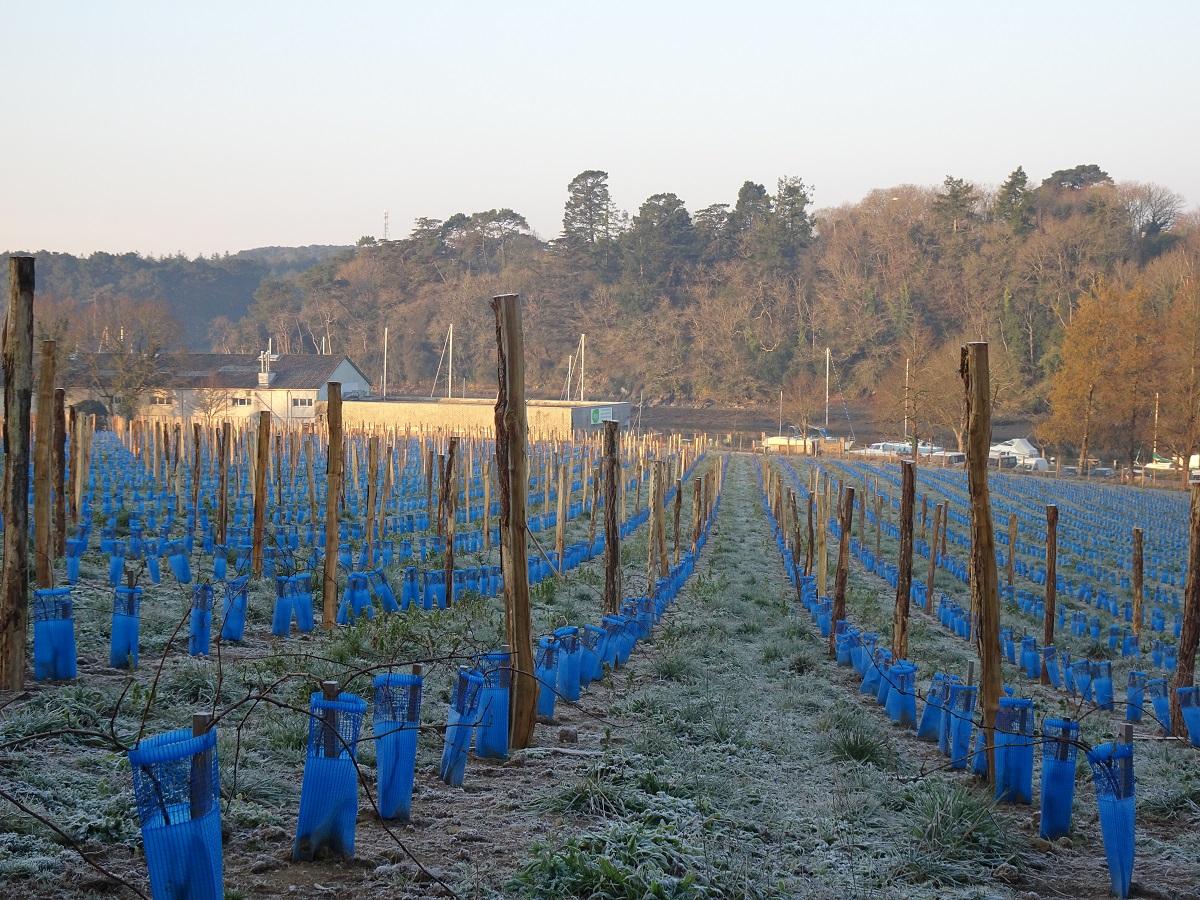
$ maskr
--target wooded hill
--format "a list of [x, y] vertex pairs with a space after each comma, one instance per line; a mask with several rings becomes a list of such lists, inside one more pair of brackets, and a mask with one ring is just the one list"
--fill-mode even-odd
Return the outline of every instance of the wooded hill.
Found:
[[[782, 177], [772, 188], [747, 181], [732, 202], [692, 211], [673, 193], [653, 194], [631, 216], [614, 207], [604, 171], [583, 171], [568, 186], [561, 234], [548, 242], [536, 236], [522, 215], [508, 208], [418, 221], [407, 238], [386, 242], [363, 236], [354, 248], [302, 269], [302, 256], [274, 269], [256, 257], [198, 261], [180, 293], [163, 283], [161, 299], [187, 316], [184, 335], [195, 336], [199, 309], [212, 324], [207, 337], [214, 350], [256, 350], [270, 338], [281, 352], [317, 352], [321, 346], [349, 354], [376, 380], [382, 369], [382, 326], [390, 327], [389, 383], [393, 390], [430, 391], [448, 324], [455, 323], [455, 392], [494, 388], [494, 332], [486, 301], [494, 293], [518, 291], [526, 298], [527, 370], [533, 393], [558, 397], [580, 332], [587, 332], [588, 394], [666, 402], [775, 407], [782, 387], [786, 418], [796, 422], [824, 403], [825, 347], [832, 349], [835, 394], [872, 405], [901, 430], [906, 362], [909, 370], [909, 417], [919, 431], [950, 441], [961, 431], [960, 345], [964, 340], [990, 339], [998, 413], [1045, 418], [1041, 436], [1064, 446], [1126, 456], [1146, 455], [1153, 438], [1154, 393], [1160, 396], [1160, 447], [1196, 445], [1200, 391], [1193, 359], [1200, 360], [1200, 289], [1193, 274], [1200, 257], [1200, 220], [1182, 213], [1182, 198], [1158, 184], [1117, 183], [1096, 164], [1056, 171], [1037, 183], [1018, 167], [994, 190], [949, 176], [938, 189], [905, 185], [874, 191], [857, 203], [814, 212], [810, 189], [800, 178]], [[228, 299], [257, 278], [246, 313]], [[203, 285], [239, 284], [205, 301]], [[187, 260], [162, 260], [156, 265], [186, 270]]]

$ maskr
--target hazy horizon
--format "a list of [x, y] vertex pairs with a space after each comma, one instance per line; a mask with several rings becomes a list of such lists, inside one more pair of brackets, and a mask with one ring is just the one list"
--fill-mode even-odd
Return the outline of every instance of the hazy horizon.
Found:
[[133, 3], [108, 8], [68, 2], [31, 13], [6, 1], [7, 22], [18, 23], [0, 63], [9, 92], [9, 123], [25, 118], [21, 133], [0, 144], [6, 177], [0, 221], [0, 249], [205, 255], [271, 245], [350, 244], [363, 234], [381, 237], [386, 209], [393, 239], [408, 234], [414, 219], [511, 206], [545, 239], [558, 235], [568, 180], [589, 167], [608, 171], [614, 202], [631, 213], [652, 193], [672, 190], [693, 210], [733, 200], [741, 183], [796, 175], [812, 186], [816, 207], [834, 207], [896, 184], [938, 185], [947, 174], [994, 186], [1021, 164], [1035, 184], [1055, 169], [1096, 162], [1115, 179], [1161, 183], [1184, 196], [1189, 210], [1200, 201], [1200, 173], [1178, 149], [1197, 143], [1200, 114], [1189, 95], [1200, 74], [1194, 52], [1200, 5], [1163, 3], [1147, 15], [1114, 3], [1009, 4], [1001, 11], [933, 2], [915, 10], [870, 2], [848, 9], [786, 4], [742, 4], [734, 16], [713, 5], [614, 5], [584, 10], [530, 4], [414, 11], [371, 3], [336, 12], [306, 4], [207, 5], [201, 9]]

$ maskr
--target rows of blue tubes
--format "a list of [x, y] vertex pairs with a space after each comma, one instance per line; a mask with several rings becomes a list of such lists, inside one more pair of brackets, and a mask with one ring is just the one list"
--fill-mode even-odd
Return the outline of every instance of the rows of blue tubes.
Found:
[[[372, 704], [355, 693], [316, 691], [310, 696], [303, 779], [292, 854], [294, 860], [353, 856], [359, 796], [358, 747], [368, 709], [372, 712], [371, 737], [376, 743], [376, 808], [383, 819], [404, 821], [411, 817], [425, 675], [389, 672], [374, 675]], [[224, 897], [215, 726], [198, 737], [185, 729], [144, 740], [129, 753], [153, 896], [157, 899]], [[604, 616], [600, 625], [567, 626], [537, 640], [538, 714], [552, 718], [555, 700], [578, 701], [586, 687], [627, 662], [637, 642], [648, 635], [690, 576], [719, 509], [719, 496], [695, 543], [654, 587], [653, 596], [626, 599], [620, 615]], [[477, 758], [506, 758], [509, 753], [509, 694], [513, 660], [507, 648], [481, 654], [455, 673], [443, 732], [439, 778], [451, 787], [463, 785], [472, 746]], [[379, 572], [349, 572], [338, 615], [339, 622], [443, 605], [437, 592], [425, 594], [426, 583], [411, 584], [407, 570], [399, 598]], [[248, 575], [228, 575], [223, 582], [193, 585], [189, 649], [197, 655], [206, 653], [212, 630], [214, 598], [221, 592], [226, 613], [219, 619], [222, 640], [239, 640], [245, 624]], [[274, 576], [276, 594], [271, 630], [277, 634], [312, 628], [313, 570]], [[592, 542], [569, 545], [557, 567], [564, 572], [604, 552], [603, 535]], [[490, 597], [502, 589], [498, 567], [478, 567], [478, 581], [468, 570], [462, 587]], [[117, 588], [123, 615], [136, 615], [142, 588]], [[530, 560], [530, 580], [534, 583], [554, 573], [547, 560]], [[649, 513], [645, 508], [619, 524], [623, 538], [646, 521]], [[123, 646], [136, 664], [136, 628]], [[671, 487], [663, 500], [670, 503], [676, 489]], [[685, 481], [699, 462], [698, 458], [683, 476]]]
[[[1041, 750], [1040, 837], [1050, 840], [1071, 834], [1078, 750], [1083, 746], [1092, 774], [1112, 888], [1117, 897], [1129, 897], [1134, 859], [1134, 786], [1132, 744], [1110, 742], [1088, 749], [1081, 743], [1078, 721], [1045, 717], [1040, 733], [1034, 731], [1034, 700], [1013, 696], [1013, 689], [1005, 684], [999, 704], [992, 741], [995, 764], [994, 791], [997, 802], [1031, 805], [1034, 801], [1033, 778], [1035, 748]], [[833, 599], [818, 596], [816, 577], [796, 566], [764, 490], [761, 502], [794, 589], [824, 639], [833, 632], [837, 666], [853, 668], [859, 677], [859, 692], [875, 699], [895, 725], [915, 732], [916, 739], [936, 744], [951, 770], [968, 770], [977, 775], [988, 775], [986, 731], [976, 719], [978, 687], [949, 672], [933, 672], [925, 697], [918, 698], [916, 662], [892, 658], [892, 650], [880, 645], [879, 633], [857, 629], [848, 618], [832, 621]], [[867, 566], [863, 548], [856, 546], [856, 554], [869, 571], [879, 574], [895, 589], [895, 567]], [[807, 497], [807, 490], [790, 466], [782, 469], [800, 499]]]

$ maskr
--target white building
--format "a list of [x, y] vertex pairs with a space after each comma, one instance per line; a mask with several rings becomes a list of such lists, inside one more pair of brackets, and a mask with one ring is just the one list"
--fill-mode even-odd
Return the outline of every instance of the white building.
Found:
[[136, 405], [138, 414], [145, 416], [206, 418], [213, 422], [256, 415], [269, 410], [278, 421], [292, 422], [313, 420], [327, 397], [327, 383], [340, 382], [344, 398], [366, 397], [370, 392], [369, 380], [348, 357], [331, 355], [178, 353], [133, 361], [110, 354], [82, 354], [72, 359], [67, 380], [69, 403], [95, 401], [111, 411], [120, 406]]

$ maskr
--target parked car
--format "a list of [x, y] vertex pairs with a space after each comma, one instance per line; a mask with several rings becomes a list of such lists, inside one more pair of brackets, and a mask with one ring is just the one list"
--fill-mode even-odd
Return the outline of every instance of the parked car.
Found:
[[1079, 470], [1078, 466], [1062, 466], [1058, 473], [1066, 477], [1077, 477], [1079, 474]]
[[1089, 476], [1096, 478], [1112, 478], [1115, 473], [1114, 469], [1110, 467], [1094, 467], [1089, 472]]

